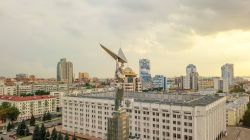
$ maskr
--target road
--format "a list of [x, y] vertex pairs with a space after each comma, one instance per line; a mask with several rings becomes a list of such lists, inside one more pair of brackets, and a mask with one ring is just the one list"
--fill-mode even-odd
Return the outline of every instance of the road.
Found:
[[227, 129], [227, 133], [228, 135], [221, 140], [249, 140], [250, 138], [250, 129], [239, 127], [228, 127]]

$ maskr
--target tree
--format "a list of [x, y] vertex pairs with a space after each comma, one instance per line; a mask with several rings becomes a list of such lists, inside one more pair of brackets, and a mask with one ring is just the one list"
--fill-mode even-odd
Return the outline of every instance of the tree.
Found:
[[64, 138], [64, 140], [69, 140], [69, 135], [67, 131], [66, 134]]
[[30, 128], [26, 127], [25, 132], [25, 136], [28, 136], [30, 133], [29, 129]]
[[32, 140], [41, 140], [41, 138], [40, 129], [38, 125], [36, 125], [32, 136]]
[[245, 113], [243, 117], [243, 125], [247, 127], [250, 127], [250, 109], [248, 109]]
[[72, 140], [77, 140], [75, 133], [74, 134]]
[[43, 115], [43, 121], [46, 121], [47, 120], [47, 116], [45, 112]]
[[28, 129], [28, 128], [25, 123], [25, 121], [22, 121], [18, 126], [17, 130], [16, 135], [21, 136], [26, 136], [26, 129]]
[[9, 133], [12, 127], [12, 124], [11, 126], [10, 121], [7, 126], [7, 130]]
[[51, 140], [57, 140], [57, 131], [55, 127], [54, 128], [52, 131], [52, 133], [50, 139]]
[[42, 140], [46, 140], [46, 129], [44, 125], [43, 123], [40, 129], [40, 135]]
[[43, 90], [39, 90], [35, 92], [35, 95], [49, 95], [50, 93], [51, 92], [47, 92]]
[[47, 114], [47, 119], [50, 120], [51, 120], [51, 115], [49, 111]]
[[46, 133], [46, 138], [49, 139], [50, 137], [50, 132], [48, 130]]
[[60, 131], [57, 136], [57, 140], [63, 140], [63, 137], [61, 131]]
[[35, 116], [34, 118], [33, 113], [30, 120], [30, 126], [35, 126], [35, 121], [36, 123]]
[[4, 123], [7, 117], [9, 119], [12, 121], [15, 121], [18, 117], [20, 113], [18, 109], [14, 106], [13, 107], [10, 103], [6, 102], [3, 102], [0, 106], [0, 118]]

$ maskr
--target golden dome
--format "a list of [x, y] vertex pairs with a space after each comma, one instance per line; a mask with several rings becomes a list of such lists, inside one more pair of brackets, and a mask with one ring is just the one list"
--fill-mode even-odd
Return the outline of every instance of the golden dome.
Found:
[[130, 67], [126, 67], [123, 71], [125, 76], [136, 76], [136, 74]]

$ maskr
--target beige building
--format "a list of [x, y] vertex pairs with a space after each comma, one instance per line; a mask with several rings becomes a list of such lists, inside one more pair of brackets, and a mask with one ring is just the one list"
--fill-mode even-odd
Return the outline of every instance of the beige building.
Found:
[[79, 81], [85, 81], [89, 79], [90, 77], [89, 78], [89, 73], [85, 72], [79, 72], [79, 73], [78, 77]]
[[139, 77], [137, 77], [137, 75], [130, 67], [126, 67], [128, 68], [125, 68], [123, 72], [124, 72], [125, 77], [123, 85], [124, 91], [125, 92], [141, 92], [142, 90], [142, 85], [141, 81]]
[[32, 114], [36, 117], [40, 117], [46, 112], [50, 112], [52, 113], [56, 111], [57, 101], [56, 103], [56, 98], [52, 96], [42, 95], [44, 96], [30, 96], [26, 97], [14, 96], [2, 96], [1, 94], [0, 99], [0, 104], [4, 103], [2, 102], [6, 102], [10, 103], [19, 109], [20, 113], [21, 112], [18, 118], [18, 121], [29, 119], [31, 118]]
[[69, 61], [66, 60], [66, 58], [62, 58], [60, 61], [59, 63], [58, 61], [57, 68], [57, 81], [63, 82], [66, 83], [72, 83], [73, 81], [73, 64]]
[[247, 97], [240, 97], [237, 99], [233, 101], [228, 103], [226, 106], [227, 114], [226, 113], [226, 118], [227, 126], [234, 126], [239, 124], [241, 119], [242, 119], [247, 109], [247, 105], [249, 102], [249, 96], [245, 96]]
[[199, 90], [212, 89], [214, 88], [214, 82], [213, 78], [207, 77], [199, 77], [199, 81], [198, 84]]

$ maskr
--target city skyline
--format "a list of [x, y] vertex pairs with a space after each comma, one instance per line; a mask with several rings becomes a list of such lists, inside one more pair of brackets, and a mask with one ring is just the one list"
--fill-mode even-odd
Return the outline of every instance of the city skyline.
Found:
[[250, 76], [250, 58], [248, 53], [250, 50], [250, 27], [249, 10], [250, 2], [243, 0], [236, 1], [230, 0], [225, 6], [224, 1], [206, 0], [201, 3], [195, 0], [189, 1], [165, 1], [161, 0], [157, 2], [149, 1], [121, 1], [109, 0], [108, 2], [86, 1], [49, 1], [47, 0], [36, 2], [29, 0], [23, 2], [12, 0], [7, 1], [2, 1], [0, 7], [0, 45], [1, 53], [0, 68], [1, 76], [14, 77], [16, 73], [24, 73], [33, 74], [39, 77], [55, 78], [56, 74], [56, 65], [58, 60], [65, 57], [74, 64], [74, 73], [76, 74], [81, 71], [89, 72], [91, 76], [103, 78], [113, 77], [113, 69], [106, 66], [109, 65], [114, 65], [107, 56], [99, 50], [99, 41], [110, 47], [112, 51], [117, 50], [121, 47], [129, 60], [129, 65], [139, 75], [139, 59], [146, 58], [151, 61], [151, 75], [160, 74], [170, 77], [177, 76], [185, 74], [185, 67], [189, 64], [195, 64], [199, 70], [200, 76], [220, 76], [220, 67], [226, 63], [230, 63], [234, 64], [235, 70], [235, 76]]

